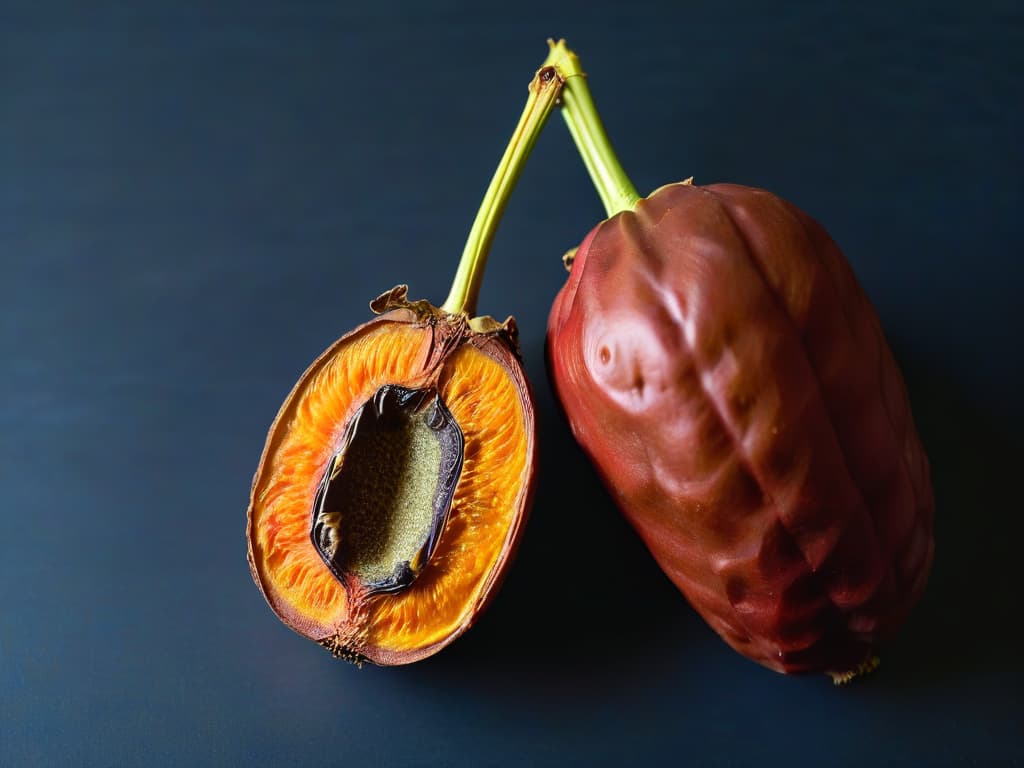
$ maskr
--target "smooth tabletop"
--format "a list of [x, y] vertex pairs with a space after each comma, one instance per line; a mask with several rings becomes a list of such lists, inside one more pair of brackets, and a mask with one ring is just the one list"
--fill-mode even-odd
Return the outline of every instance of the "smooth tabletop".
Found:
[[[0, 765], [489, 766], [522, 765], [1022, 765], [1023, 757], [1021, 610], [1021, 345], [1024, 10], [1017, 2], [928, 3], [601, 2], [482, 7], [471, 3], [158, 2], [0, 2], [0, 729]], [[763, 669], [727, 649], [658, 570], [574, 443], [552, 399], [543, 361], [547, 309], [565, 277], [560, 257], [604, 215], [559, 117], [539, 139], [497, 236], [481, 298], [481, 312], [518, 318], [525, 366], [537, 395], [541, 457], [536, 501], [517, 561], [491, 609], [466, 636], [427, 661], [401, 668], [355, 668], [289, 631], [271, 612], [249, 576], [244, 531], [249, 487], [270, 421], [299, 374], [335, 338], [370, 317], [367, 301], [400, 282], [415, 296], [442, 302], [475, 212], [551, 36], [564, 36], [580, 54], [613, 142], [641, 192], [687, 177], [767, 187], [808, 211], [833, 233], [876, 306], [909, 386], [915, 418], [931, 461], [936, 500], [936, 560], [927, 594], [873, 676], [838, 690], [824, 676], [787, 678]]]

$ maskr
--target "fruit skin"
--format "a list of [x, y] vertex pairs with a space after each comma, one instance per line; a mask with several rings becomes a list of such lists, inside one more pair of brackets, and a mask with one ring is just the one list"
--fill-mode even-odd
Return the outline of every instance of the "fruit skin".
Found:
[[[270, 428], [251, 486], [246, 525], [247, 558], [252, 578], [273, 612], [293, 631], [320, 644], [335, 656], [360, 664], [368, 662], [382, 666], [409, 664], [431, 656], [446, 647], [472, 627], [493, 600], [514, 560], [533, 504], [537, 466], [536, 417], [533, 393], [522, 366], [518, 343], [518, 329], [512, 316], [500, 324], [490, 316], [451, 315], [422, 300], [407, 300], [407, 285], [399, 285], [370, 302], [370, 307], [378, 316], [348, 332], [332, 344], [309, 365], [284, 401]], [[255, 545], [259, 492], [271, 459], [312, 378], [349, 343], [359, 336], [387, 324], [406, 324], [430, 330], [431, 339], [424, 349], [420, 376], [400, 382], [417, 386], [435, 381], [443, 362], [463, 344], [473, 345], [503, 365], [519, 392], [528, 437], [526, 480], [516, 496], [514, 517], [494, 566], [487, 575], [483, 589], [455, 630], [436, 642], [416, 648], [393, 650], [357, 643], [360, 629], [355, 623], [363, 613], [365, 595], [358, 592], [348, 594], [348, 616], [342, 626], [311, 621], [273, 589], [272, 583], [263, 573], [264, 565]], [[343, 420], [345, 424], [362, 403], [352, 402]], [[324, 452], [325, 460], [332, 454], [329, 450]]]
[[904, 619], [923, 591], [933, 558], [933, 501], [928, 462], [913, 423], [906, 389], [875, 312], [837, 246], [812, 218], [767, 191], [728, 184], [704, 186], [671, 184], [597, 226], [579, 246], [568, 280], [553, 303], [548, 326], [548, 362], [553, 384], [577, 440], [592, 459], [616, 501], [666, 573], [710, 625], [738, 652], [772, 669], [788, 673], [818, 670], [839, 673], [857, 669]]

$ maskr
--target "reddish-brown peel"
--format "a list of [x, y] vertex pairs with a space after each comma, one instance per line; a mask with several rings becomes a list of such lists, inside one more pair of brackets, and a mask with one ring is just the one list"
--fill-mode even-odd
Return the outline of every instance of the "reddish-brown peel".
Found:
[[549, 316], [549, 369], [576, 438], [592, 458], [616, 500], [664, 570], [706, 620], [738, 652], [783, 673], [820, 670], [842, 673], [859, 667], [904, 619], [923, 591], [933, 557], [933, 501], [928, 462], [913, 423], [905, 386], [874, 310], [839, 249], [814, 220], [773, 194], [741, 186], [673, 184], [597, 226], [583, 242]]

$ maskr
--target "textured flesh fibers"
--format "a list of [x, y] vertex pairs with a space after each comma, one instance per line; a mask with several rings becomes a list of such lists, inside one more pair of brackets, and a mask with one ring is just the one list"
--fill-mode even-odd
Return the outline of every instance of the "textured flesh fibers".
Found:
[[410, 323], [373, 324], [331, 352], [303, 385], [290, 418], [277, 429], [279, 436], [268, 447], [254, 493], [253, 556], [268, 601], [291, 626], [312, 639], [352, 642], [359, 655], [387, 664], [419, 657], [416, 652], [451, 639], [471, 621], [494, 583], [525, 510], [533, 426], [524, 409], [525, 383], [512, 377], [501, 363], [472, 343], [463, 343], [446, 358], [433, 385], [463, 432], [465, 444], [463, 465], [447, 522], [432, 556], [411, 586], [397, 593], [354, 600], [323, 562], [310, 539], [310, 515], [316, 488], [328, 462], [338, 449], [351, 415], [384, 383], [413, 388], [423, 385], [433, 329]]
[[430, 333], [407, 324], [389, 323], [378, 325], [348, 341], [309, 379], [286, 423], [275, 445], [269, 447], [259, 484], [255, 491], [253, 531], [255, 556], [267, 598], [280, 614], [296, 612], [297, 628], [305, 634], [329, 633], [338, 623], [348, 619], [348, 598], [344, 588], [323, 562], [310, 539], [310, 522], [313, 500], [325, 467], [343, 440], [345, 428], [353, 413], [383, 384], [407, 381], [421, 373]]
[[427, 646], [444, 639], [460, 625], [468, 609], [474, 609], [508, 537], [527, 466], [527, 434], [519, 391], [502, 366], [483, 352], [469, 345], [462, 345], [446, 363], [438, 386], [443, 401], [463, 430], [465, 442], [463, 468], [446, 525], [436, 551], [418, 578], [407, 590], [371, 604], [367, 637], [370, 645], [396, 651]]
[[778, 671], [847, 670], [856, 667], [905, 617], [922, 592], [931, 565], [933, 500], [927, 461], [913, 424], [906, 390], [875, 313], [838, 248], [814, 220], [768, 192], [730, 185], [671, 185], [601, 225], [580, 245], [569, 280], [554, 303], [549, 323], [550, 366], [557, 391], [578, 440], [592, 458], [621, 507], [665, 571], [712, 627], [741, 653]]

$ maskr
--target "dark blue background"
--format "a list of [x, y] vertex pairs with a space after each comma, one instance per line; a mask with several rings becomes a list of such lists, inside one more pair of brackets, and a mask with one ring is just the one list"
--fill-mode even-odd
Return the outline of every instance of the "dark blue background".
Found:
[[[0, 4], [0, 738], [1, 765], [581, 765], [668, 762], [697, 765], [1018, 764], [1022, 762], [1020, 611], [1021, 332], [1024, 21], [1019, 3], [584, 3], [573, 9], [532, 2], [501, 12], [450, 3], [168, 2]], [[437, 657], [403, 669], [353, 668], [290, 632], [272, 615], [251, 581], [245, 560], [244, 517], [249, 484], [269, 422], [300, 371], [335, 337], [368, 318], [367, 300], [402, 281], [414, 296], [443, 301], [473, 215], [552, 35], [564, 35], [581, 54], [612, 137], [641, 191], [684, 177], [768, 186], [820, 218], [844, 249], [877, 306], [907, 377], [919, 429], [931, 456], [937, 500], [937, 559], [928, 594], [874, 677], [838, 691], [824, 678], [783, 678], [734, 655], [688, 608], [617, 514], [558, 417], [545, 381], [543, 339], [547, 307], [565, 276], [559, 259], [603, 214], [559, 118], [543, 134], [496, 240], [480, 310], [519, 318], [526, 367], [538, 391], [543, 456], [536, 507], [517, 562], [493, 607], [473, 631]]]

